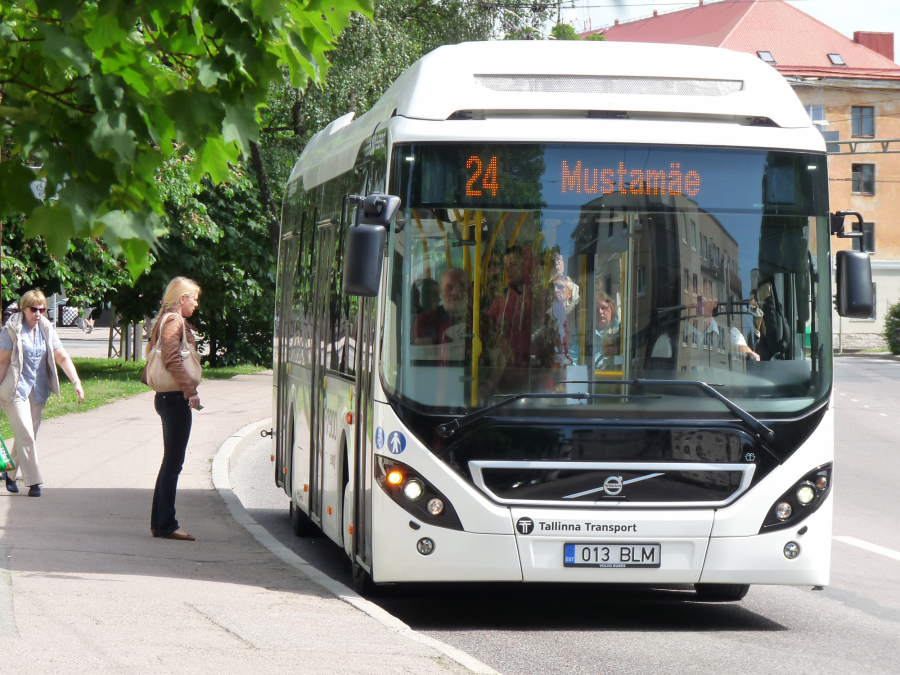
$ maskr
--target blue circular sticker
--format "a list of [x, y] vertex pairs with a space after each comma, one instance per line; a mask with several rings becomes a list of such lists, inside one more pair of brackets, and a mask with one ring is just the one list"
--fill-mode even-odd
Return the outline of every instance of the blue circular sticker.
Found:
[[380, 426], [376, 428], [375, 439], [377, 449], [381, 449], [384, 445], [385, 439], [384, 429]]
[[405, 449], [407, 441], [404, 435], [398, 431], [393, 431], [388, 438], [388, 450], [393, 454], [397, 455], [402, 453]]

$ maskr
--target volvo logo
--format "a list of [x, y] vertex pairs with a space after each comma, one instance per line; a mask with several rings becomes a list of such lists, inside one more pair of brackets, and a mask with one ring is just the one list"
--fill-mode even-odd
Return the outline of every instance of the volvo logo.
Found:
[[607, 477], [602, 486], [574, 494], [563, 496], [563, 499], [575, 499], [599, 492], [604, 492], [608, 495], [613, 496], [619, 495], [623, 490], [624, 486], [634, 483], [658, 477], [664, 475], [663, 471], [633, 478], [624, 481], [622, 476], [611, 476]]
[[622, 491], [623, 485], [623, 481], [621, 476], [610, 476], [604, 481], [603, 490], [610, 495], [617, 495]]
[[517, 520], [516, 524], [516, 528], [518, 532], [524, 535], [530, 534], [534, 529], [534, 521], [530, 518], [526, 517], [522, 517]]

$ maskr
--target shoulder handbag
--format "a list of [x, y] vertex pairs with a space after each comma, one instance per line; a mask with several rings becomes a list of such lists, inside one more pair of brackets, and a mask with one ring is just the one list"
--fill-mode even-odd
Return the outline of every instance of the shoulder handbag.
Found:
[[[147, 383], [154, 390], [158, 392], [165, 392], [180, 391], [180, 387], [175, 380], [171, 373], [167, 370], [161, 354], [161, 338], [164, 325], [170, 316], [174, 317], [175, 313], [169, 313], [160, 319], [160, 325], [155, 347], [148, 355], [147, 364]], [[186, 326], [182, 317], [182, 336], [181, 355], [183, 367], [195, 386], [199, 385], [202, 371], [199, 356], [196, 350], [189, 346], [186, 340]]]
[[15, 471], [16, 467], [15, 463], [12, 458], [10, 453], [1, 436], [0, 439], [0, 472], [11, 472]]

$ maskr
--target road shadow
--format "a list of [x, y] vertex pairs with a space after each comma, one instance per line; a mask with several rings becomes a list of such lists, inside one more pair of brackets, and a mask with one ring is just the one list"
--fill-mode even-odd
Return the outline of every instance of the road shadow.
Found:
[[8, 548], [8, 565], [16, 574], [43, 575], [59, 578], [76, 578], [89, 575], [126, 575], [197, 580], [255, 586], [268, 589], [330, 597], [329, 593], [309, 581], [299, 570], [283, 563], [258, 543], [247, 530], [232, 518], [218, 493], [213, 490], [178, 490], [176, 506], [178, 519], [184, 530], [195, 536], [197, 541], [178, 541], [151, 537], [149, 520], [153, 491], [142, 489], [57, 489], [44, 489], [41, 498], [30, 498], [23, 489], [18, 495], [0, 491], [0, 546]]
[[[692, 586], [636, 586], [620, 584], [585, 584], [451, 583], [447, 584], [415, 584], [379, 586], [376, 595], [369, 599], [415, 629], [423, 631], [513, 630], [668, 631], [673, 632], [724, 631], [787, 631], [784, 626], [745, 608], [739, 603], [706, 603], [698, 602]], [[297, 538], [292, 533], [288, 513], [271, 509], [251, 509], [250, 514], [276, 538], [325, 574], [352, 587], [349, 562], [343, 550], [325, 537]]]

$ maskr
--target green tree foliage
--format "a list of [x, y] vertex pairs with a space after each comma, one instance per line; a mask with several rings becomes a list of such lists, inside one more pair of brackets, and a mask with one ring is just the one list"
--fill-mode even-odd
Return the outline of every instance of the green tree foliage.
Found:
[[261, 162], [253, 165], [263, 185], [268, 184], [272, 200], [268, 207], [270, 217], [275, 218], [290, 170], [309, 138], [333, 120], [349, 112], [361, 115], [373, 105], [401, 73], [424, 55], [438, 47], [462, 42], [505, 38], [524, 39], [539, 35], [538, 29], [555, 13], [555, 6], [537, 4], [529, 9], [523, 9], [520, 0], [504, 0], [488, 3], [473, 3], [466, 0], [445, 0], [441, 2], [422, 0], [381, 0], [376, 2], [372, 19], [353, 14], [348, 26], [338, 38], [335, 50], [327, 55], [331, 65], [322, 87], [295, 88], [287, 77], [272, 83], [268, 107], [263, 112], [263, 134], [260, 142]]
[[20, 214], [8, 218], [2, 224], [2, 244], [0, 248], [0, 297], [4, 306], [17, 299], [27, 290], [38, 287], [47, 295], [58, 292], [65, 292], [70, 306], [87, 306], [95, 303], [115, 286], [128, 282], [131, 278], [102, 242], [92, 239], [74, 239], [69, 242], [65, 256], [60, 258], [50, 254], [42, 238], [26, 238], [25, 233], [25, 220]]
[[[231, 178], [230, 168], [258, 137], [258, 109], [266, 103], [270, 83], [282, 79], [282, 67], [294, 88], [302, 89], [309, 80], [323, 79], [330, 63], [325, 56], [354, 11], [372, 15], [370, 0], [160, 0], [149, 1], [49, 0], [0, 0], [0, 129], [3, 151], [0, 163], [0, 217], [24, 213], [26, 237], [43, 236], [50, 253], [62, 259], [72, 238], [102, 237], [114, 255], [124, 254], [129, 272], [136, 278], [147, 267], [150, 251], [163, 231], [164, 201], [158, 192], [155, 174], [166, 158], [193, 150], [192, 180], [208, 176], [214, 185]], [[47, 178], [47, 201], [37, 200], [29, 186], [37, 178]]]
[[892, 354], [896, 355], [900, 355], [900, 303], [889, 306], [885, 322], [883, 332], [883, 336]]
[[607, 41], [604, 35], [598, 33], [594, 33], [582, 39], [585, 41]]
[[132, 285], [122, 285], [105, 296], [127, 322], [135, 322], [157, 314], [166, 284], [175, 276], [182, 275], [194, 279], [201, 287], [200, 304], [191, 321], [209, 348], [205, 361], [213, 366], [233, 365], [241, 363], [270, 364], [272, 356], [272, 323], [275, 289], [275, 251], [272, 247], [256, 189], [251, 178], [239, 165], [230, 168], [228, 178], [217, 185], [207, 178], [197, 183], [192, 178], [195, 169], [193, 157], [168, 160], [157, 174], [169, 232], [162, 236], [150, 270]]
[[558, 23], [552, 27], [550, 35], [557, 40], [578, 41], [582, 39], [571, 25], [563, 23]]

